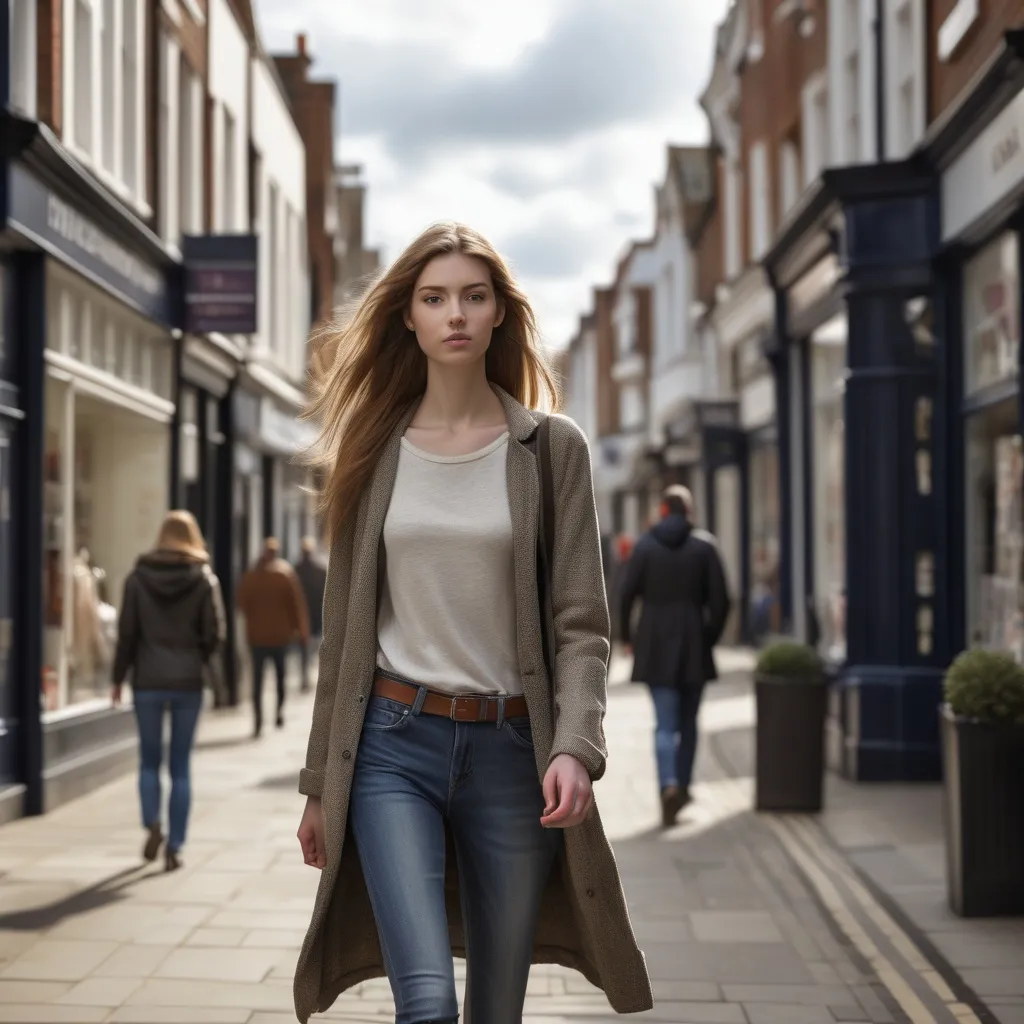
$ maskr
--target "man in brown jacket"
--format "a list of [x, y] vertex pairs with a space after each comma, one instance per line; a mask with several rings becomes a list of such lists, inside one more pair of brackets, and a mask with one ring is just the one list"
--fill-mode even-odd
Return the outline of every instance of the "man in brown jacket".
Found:
[[280, 555], [278, 541], [272, 537], [266, 540], [264, 550], [254, 567], [244, 574], [237, 589], [236, 605], [246, 620], [247, 641], [251, 649], [253, 672], [253, 699], [255, 718], [254, 735], [259, 738], [262, 730], [262, 689], [265, 664], [269, 659], [275, 667], [277, 683], [277, 728], [284, 726], [283, 709], [285, 698], [285, 658], [288, 647], [298, 638], [306, 645], [309, 641], [309, 620], [306, 600], [295, 571]]

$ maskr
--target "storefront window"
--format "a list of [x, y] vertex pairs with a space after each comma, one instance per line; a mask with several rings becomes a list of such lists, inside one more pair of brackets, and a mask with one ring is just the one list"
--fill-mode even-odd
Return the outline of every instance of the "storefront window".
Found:
[[846, 344], [831, 342], [815, 342], [812, 351], [814, 534], [814, 607], [821, 651], [831, 660], [842, 662], [846, 656], [846, 573], [844, 435], [843, 395], [846, 364]]
[[779, 545], [780, 529], [779, 476], [779, 451], [775, 440], [753, 441], [750, 450], [748, 470], [749, 478], [750, 557], [753, 627], [756, 635], [779, 631], [781, 627], [779, 597]]
[[1019, 370], [1019, 293], [1020, 289], [1017, 236], [1008, 231], [969, 261], [964, 268], [964, 341], [966, 394], [972, 394], [992, 384], [1017, 377]]
[[1024, 465], [1016, 399], [1010, 399], [969, 418], [965, 456], [968, 492], [967, 514], [968, 562], [968, 639], [971, 644], [1011, 651], [1020, 660], [1024, 661], [1024, 605], [1022, 589], [1022, 554], [1024, 550], [1024, 529], [1022, 525], [1022, 477]]
[[[45, 395], [44, 452], [44, 667], [41, 682], [42, 708], [51, 712], [108, 695], [118, 613], [125, 579], [140, 554], [152, 547], [167, 505], [170, 409], [155, 398], [150, 412], [123, 406], [117, 389], [105, 389], [92, 372], [79, 377], [73, 367], [62, 368], [47, 378]], [[86, 321], [98, 328], [93, 341], [106, 335], [108, 324], [115, 338], [137, 319], [82, 283], [65, 281], [64, 275], [53, 272], [48, 289], [65, 309], [73, 307], [83, 315], [77, 321], [51, 321], [47, 344], [56, 351], [77, 352], [95, 366], [96, 354], [86, 342], [75, 349], [70, 335], [83, 339], [79, 326]]]
[[966, 423], [965, 463], [966, 497], [967, 640], [970, 644], [1008, 650], [1024, 662], [1024, 595], [1022, 591], [1022, 561], [1024, 546], [1021, 503], [1023, 465], [1018, 394], [1009, 395], [1006, 388], [992, 390], [991, 385], [1018, 380], [1020, 335], [1018, 239], [1014, 232], [1006, 232], [966, 263], [963, 271], [964, 313], [965, 392], [970, 410]]

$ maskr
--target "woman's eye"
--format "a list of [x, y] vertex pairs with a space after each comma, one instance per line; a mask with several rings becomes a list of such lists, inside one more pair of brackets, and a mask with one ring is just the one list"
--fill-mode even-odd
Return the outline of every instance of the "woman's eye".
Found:
[[485, 296], [481, 294], [475, 294], [470, 296], [471, 300], [472, 299], [483, 301]]
[[440, 297], [435, 295], [426, 297], [425, 302], [428, 304], [435, 304], [440, 301]]

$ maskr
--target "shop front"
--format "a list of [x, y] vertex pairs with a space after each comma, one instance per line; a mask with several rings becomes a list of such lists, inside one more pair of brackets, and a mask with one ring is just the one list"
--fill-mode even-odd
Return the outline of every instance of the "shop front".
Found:
[[779, 374], [787, 383], [789, 481], [782, 491], [783, 565], [791, 583], [794, 634], [818, 647], [834, 674], [830, 728], [830, 762], [834, 768], [857, 780], [922, 780], [939, 778], [938, 710], [942, 672], [951, 657], [945, 584], [946, 563], [944, 490], [950, 479], [941, 434], [935, 427], [943, 401], [938, 347], [932, 325], [936, 295], [932, 261], [937, 236], [932, 179], [916, 162], [828, 170], [813, 187], [765, 262], [775, 289]]
[[942, 239], [939, 273], [946, 296], [940, 325], [948, 340], [945, 369], [950, 383], [950, 444], [956, 459], [953, 467], [951, 505], [959, 513], [952, 518], [951, 613], [958, 648], [976, 646], [1008, 651], [1024, 662], [1024, 454], [1021, 447], [1024, 418], [1020, 396], [1022, 282], [1020, 249], [1024, 243], [1024, 155], [1019, 144], [1024, 125], [1024, 75], [1010, 34], [1004, 51], [957, 112], [949, 129], [933, 139], [930, 152], [940, 172]]
[[[170, 500], [171, 425], [174, 415], [175, 351], [172, 333], [174, 265], [156, 238], [65, 159], [50, 138], [33, 125], [25, 131], [25, 148], [7, 170], [7, 241], [14, 251], [10, 318], [18, 342], [24, 442], [18, 461], [13, 517], [0, 519], [0, 546], [17, 536], [16, 573], [3, 572], [0, 612], [7, 601], [20, 647], [7, 662], [7, 702], [18, 710], [15, 765], [7, 772], [25, 787], [22, 811], [32, 813], [80, 795], [123, 771], [135, 758], [135, 730], [130, 711], [110, 706], [110, 671], [124, 581], [140, 553], [152, 547]], [[4, 713], [4, 689], [0, 686], [0, 720]]]
[[7, 315], [11, 270], [4, 262], [0, 267], [0, 823], [20, 814], [24, 785], [19, 781], [18, 756], [20, 711], [15, 683], [17, 650], [15, 632], [15, 569], [17, 546], [15, 517], [17, 477], [16, 459], [20, 443], [20, 427], [24, 420], [10, 319]]

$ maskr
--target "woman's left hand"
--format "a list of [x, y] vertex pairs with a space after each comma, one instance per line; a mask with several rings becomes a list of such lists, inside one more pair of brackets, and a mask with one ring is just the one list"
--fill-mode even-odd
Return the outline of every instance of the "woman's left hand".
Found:
[[593, 795], [592, 784], [587, 771], [581, 762], [569, 754], [560, 754], [550, 763], [543, 782], [543, 792], [546, 805], [540, 822], [544, 827], [567, 828], [582, 824], [593, 806]]

